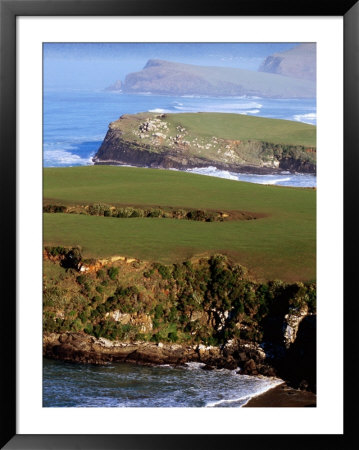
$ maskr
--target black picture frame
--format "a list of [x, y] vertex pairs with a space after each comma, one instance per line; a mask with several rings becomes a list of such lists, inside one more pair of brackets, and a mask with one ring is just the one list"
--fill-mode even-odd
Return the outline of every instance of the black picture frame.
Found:
[[[3, 195], [1, 253], [2, 304], [1, 313], [1, 401], [2, 417], [0, 446], [7, 449], [124, 449], [209, 449], [246, 447], [278, 449], [287, 447], [312, 449], [324, 444], [326, 449], [352, 448], [350, 443], [354, 435], [357, 415], [348, 412], [355, 404], [355, 389], [354, 381], [357, 377], [358, 356], [354, 346], [357, 337], [356, 316], [357, 311], [355, 291], [357, 264], [350, 257], [358, 247], [355, 190], [358, 185], [359, 153], [356, 149], [359, 138], [359, 4], [354, 0], [344, 0], [334, 3], [309, 0], [294, 2], [279, 0], [243, 0], [235, 3], [227, 1], [202, 3], [185, 0], [178, 2], [156, 0], [0, 0], [1, 97], [0, 108], [0, 165], [1, 171], [0, 184]], [[345, 323], [344, 347], [345, 367], [345, 382], [344, 401], [345, 407], [343, 435], [285, 435], [262, 435], [98, 435], [16, 435], [16, 223], [16, 16], [122, 16], [290, 16], [342, 16], [344, 20], [344, 222], [345, 229], [344, 252], [345, 261], [344, 282], [346, 296], [344, 313]]]

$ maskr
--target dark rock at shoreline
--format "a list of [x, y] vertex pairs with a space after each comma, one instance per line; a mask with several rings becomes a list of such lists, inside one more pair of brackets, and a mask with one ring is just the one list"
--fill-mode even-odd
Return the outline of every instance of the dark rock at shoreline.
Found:
[[230, 341], [223, 348], [200, 345], [195, 346], [166, 343], [136, 342], [124, 342], [112, 341], [102, 338], [97, 339], [83, 333], [50, 333], [44, 335], [43, 344], [43, 355], [48, 358], [79, 363], [104, 364], [111, 362], [125, 362], [144, 365], [165, 365], [180, 366], [190, 362], [199, 362], [204, 363], [203, 370], [225, 369], [234, 370], [240, 368], [237, 373], [242, 375], [275, 377], [279, 377], [286, 381], [288, 385], [298, 389], [307, 390], [315, 392], [316, 385], [315, 358], [315, 316], [308, 316], [301, 321], [295, 343], [286, 351], [284, 347], [271, 348], [271, 352], [266, 354], [258, 344], [244, 341]]
[[316, 395], [312, 392], [298, 390], [292, 388], [285, 383], [284, 383], [262, 394], [252, 398], [250, 400], [244, 407], [316, 407]]
[[201, 367], [201, 369], [207, 371], [211, 371], [215, 369], [216, 368], [210, 365], [206, 364], [205, 366]]
[[290, 385], [302, 389], [316, 392], [316, 315], [311, 315], [304, 318], [299, 325], [295, 342], [290, 347], [287, 351], [283, 359], [278, 362], [278, 375], [284, 379], [290, 380]]

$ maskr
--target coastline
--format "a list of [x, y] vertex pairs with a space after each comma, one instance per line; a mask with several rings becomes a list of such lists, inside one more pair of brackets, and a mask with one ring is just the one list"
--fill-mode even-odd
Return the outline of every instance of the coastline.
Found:
[[205, 162], [200, 162], [196, 160], [193, 164], [188, 164], [184, 165], [178, 164], [168, 164], [168, 160], [165, 164], [157, 163], [159, 164], [153, 163], [147, 164], [134, 161], [128, 161], [111, 159], [105, 160], [100, 160], [95, 157], [91, 157], [92, 165], [104, 165], [146, 168], [168, 170], [177, 170], [185, 172], [195, 169], [204, 169], [209, 167], [213, 167], [218, 170], [231, 172], [239, 175], [243, 174], [254, 175], [281, 175], [285, 170], [291, 174], [308, 175], [316, 176], [316, 170], [312, 170], [304, 171], [296, 170], [289, 166], [289, 167], [284, 166], [277, 168], [261, 166], [239, 165], [232, 165], [209, 160]]
[[250, 398], [247, 403], [241, 407], [316, 407], [316, 395], [312, 392], [294, 389], [290, 387], [284, 382], [279, 385], [273, 387], [264, 392]]
[[257, 347], [246, 344], [240, 347], [242, 362], [230, 355], [231, 351], [228, 347], [223, 351], [216, 347], [206, 347], [202, 345], [195, 346], [142, 342], [113, 342], [103, 338], [97, 338], [80, 333], [44, 333], [43, 356], [47, 358], [83, 364], [100, 365], [105, 365], [109, 363], [124, 362], [145, 366], [170, 365], [174, 367], [183, 366], [187, 363], [203, 363], [202, 370], [224, 369], [237, 370], [239, 363], [243, 368], [237, 375], [262, 376], [272, 378], [277, 378], [278, 382], [265, 391], [250, 397], [242, 407], [316, 407], [316, 395], [312, 392], [293, 388], [288, 385], [286, 380], [279, 380], [275, 370], [266, 364]]

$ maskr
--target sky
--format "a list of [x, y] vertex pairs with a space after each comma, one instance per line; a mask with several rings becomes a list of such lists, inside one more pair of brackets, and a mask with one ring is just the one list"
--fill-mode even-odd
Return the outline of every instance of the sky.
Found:
[[297, 43], [43, 43], [44, 77], [44, 89], [87, 89], [100, 90], [104, 89], [119, 79], [123, 81], [128, 73], [140, 71], [149, 59], [162, 59], [170, 61], [209, 66], [233, 67], [251, 70], [257, 70], [266, 57], [274, 53], [281, 52], [294, 47]]

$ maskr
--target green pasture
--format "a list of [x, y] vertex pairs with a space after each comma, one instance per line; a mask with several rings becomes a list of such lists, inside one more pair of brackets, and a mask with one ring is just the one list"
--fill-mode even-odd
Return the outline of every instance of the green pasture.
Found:
[[277, 144], [296, 145], [300, 145], [312, 147], [316, 147], [316, 126], [293, 121], [250, 116], [241, 114], [221, 113], [182, 113], [180, 114], [166, 114], [166, 121], [175, 127], [179, 125], [187, 129], [193, 134], [199, 137], [210, 137], [214, 136], [218, 138], [236, 140], [257, 140]]
[[258, 185], [173, 171], [105, 166], [44, 169], [44, 201], [67, 205], [101, 202], [111, 205], [142, 205], [168, 207], [180, 207], [222, 210], [241, 210], [265, 214], [267, 216], [257, 220], [208, 223], [173, 219], [135, 218], [124, 219], [73, 214], [44, 214], [44, 244], [69, 246], [80, 245], [86, 257], [101, 257], [121, 255], [165, 263], [172, 263], [200, 255], [223, 253], [248, 268], [257, 279], [278, 279], [294, 281], [315, 279], [316, 224], [316, 191], [312, 189], [289, 188]]

